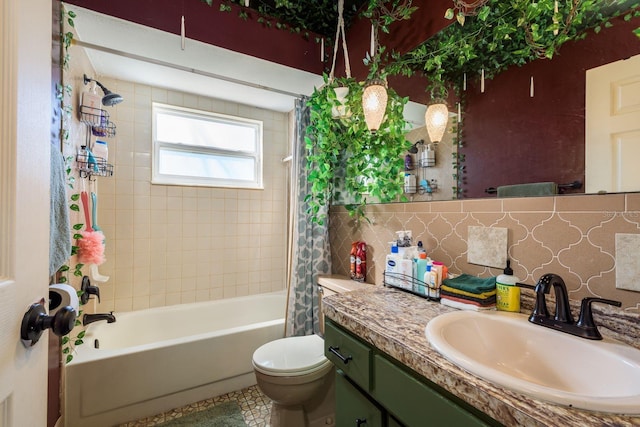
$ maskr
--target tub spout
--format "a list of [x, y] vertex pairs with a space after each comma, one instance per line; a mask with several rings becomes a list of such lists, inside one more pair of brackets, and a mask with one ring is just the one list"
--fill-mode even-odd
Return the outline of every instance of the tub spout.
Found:
[[87, 314], [84, 314], [83, 319], [83, 326], [87, 325], [94, 322], [105, 320], [109, 323], [112, 323], [116, 321], [116, 319], [112, 311], [109, 313]]

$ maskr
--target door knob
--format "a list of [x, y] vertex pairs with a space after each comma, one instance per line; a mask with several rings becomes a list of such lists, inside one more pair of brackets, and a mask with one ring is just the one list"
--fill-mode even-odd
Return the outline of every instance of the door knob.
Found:
[[33, 304], [24, 315], [21, 326], [21, 338], [25, 346], [28, 347], [35, 345], [44, 331], [50, 328], [55, 335], [62, 336], [68, 334], [74, 328], [76, 317], [76, 312], [72, 306], [61, 307], [54, 316], [47, 315], [43, 302]]

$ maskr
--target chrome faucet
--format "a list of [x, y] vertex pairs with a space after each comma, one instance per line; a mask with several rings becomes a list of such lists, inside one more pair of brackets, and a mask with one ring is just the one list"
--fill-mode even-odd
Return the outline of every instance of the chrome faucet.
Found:
[[[601, 340], [602, 336], [599, 332], [593, 320], [591, 305], [595, 301], [620, 307], [622, 302], [606, 299], [589, 297], [582, 300], [580, 313], [578, 322], [574, 321], [571, 311], [567, 289], [563, 279], [558, 275], [550, 273], [542, 276], [535, 286], [517, 282], [517, 286], [529, 289], [533, 289], [536, 294], [536, 300], [533, 311], [529, 318], [529, 322], [584, 338], [595, 340]], [[555, 316], [551, 318], [547, 308], [545, 295], [550, 292], [551, 287], [554, 288], [556, 299]]]
[[112, 312], [108, 313], [88, 314], [84, 314], [83, 319], [83, 327], [91, 323], [104, 320], [108, 323], [112, 323], [116, 322], [116, 319]]

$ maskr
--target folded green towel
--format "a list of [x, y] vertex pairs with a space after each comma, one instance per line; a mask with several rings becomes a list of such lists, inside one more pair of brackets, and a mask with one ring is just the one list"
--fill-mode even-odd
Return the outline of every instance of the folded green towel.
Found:
[[496, 286], [495, 277], [486, 278], [482, 278], [466, 274], [462, 274], [454, 279], [444, 279], [443, 284], [449, 287], [465, 291], [471, 293], [478, 294], [495, 290]]
[[540, 182], [538, 183], [533, 183], [513, 185], [503, 186], [499, 186], [497, 189], [497, 197], [517, 197], [538, 196], [553, 195], [558, 194], [558, 185], [554, 182]]

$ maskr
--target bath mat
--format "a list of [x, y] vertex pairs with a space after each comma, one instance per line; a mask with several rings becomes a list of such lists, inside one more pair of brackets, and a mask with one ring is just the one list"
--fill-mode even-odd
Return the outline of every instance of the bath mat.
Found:
[[228, 402], [222, 402], [215, 405], [204, 410], [196, 412], [159, 424], [162, 427], [248, 427], [244, 420], [239, 405], [233, 400]]

